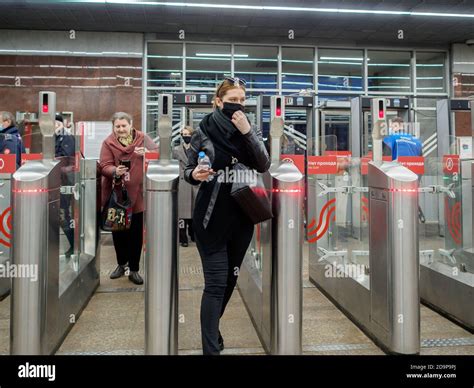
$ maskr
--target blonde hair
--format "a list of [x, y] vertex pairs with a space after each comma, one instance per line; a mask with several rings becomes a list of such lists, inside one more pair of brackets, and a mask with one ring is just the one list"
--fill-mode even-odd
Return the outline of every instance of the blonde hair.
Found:
[[184, 126], [181, 130], [181, 134], [184, 130], [188, 130], [186, 131], [190, 132], [191, 136], [194, 132], [194, 128], [190, 126]]
[[217, 108], [216, 99], [218, 96], [222, 101], [222, 99], [226, 94], [229, 90], [241, 88], [245, 93], [246, 90], [244, 86], [238, 82], [237, 83], [237, 84], [228, 79], [226, 79], [220, 83], [217, 88], [213, 100], [213, 109]]

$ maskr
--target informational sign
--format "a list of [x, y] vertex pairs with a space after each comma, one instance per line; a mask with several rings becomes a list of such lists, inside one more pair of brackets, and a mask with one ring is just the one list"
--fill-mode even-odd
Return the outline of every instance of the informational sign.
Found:
[[0, 154], [0, 173], [8, 173], [10, 174], [15, 172], [16, 170], [16, 155], [14, 154]]
[[284, 154], [279, 157], [283, 161], [287, 161], [293, 163], [299, 170], [302, 174], [305, 174], [304, 163], [304, 155], [290, 154]]
[[425, 171], [425, 161], [423, 156], [401, 156], [399, 157], [398, 158], [398, 162], [403, 166], [409, 169], [416, 174], [421, 175], [423, 175]]
[[455, 174], [459, 173], [459, 161], [460, 159], [459, 155], [444, 155], [443, 158], [443, 173], [446, 174]]
[[80, 148], [81, 152], [85, 159], [100, 159], [100, 152], [103, 141], [112, 133], [112, 123], [109, 121], [97, 121], [95, 122], [79, 122], [77, 125], [77, 132], [81, 137], [81, 143]]
[[473, 148], [473, 138], [469, 136], [461, 136], [457, 138], [459, 153], [460, 158], [463, 159], [469, 159], [474, 157]]
[[145, 155], [145, 163], [144, 168], [146, 173], [148, 167], [149, 161], [154, 160], [158, 160], [159, 158], [159, 152], [146, 152]]
[[337, 167], [337, 156], [333, 155], [328, 156], [308, 156], [308, 163], [307, 167], [308, 171], [308, 175], [336, 174], [338, 170]]
[[41, 160], [42, 158], [42, 153], [22, 153], [21, 156], [21, 163], [22, 165], [28, 161], [33, 160]]

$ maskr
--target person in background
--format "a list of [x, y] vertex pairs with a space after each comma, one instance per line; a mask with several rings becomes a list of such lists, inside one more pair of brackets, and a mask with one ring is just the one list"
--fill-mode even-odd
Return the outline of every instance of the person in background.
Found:
[[[419, 138], [418, 138], [404, 130], [404, 120], [400, 117], [396, 117], [390, 121], [389, 135], [384, 138], [383, 143], [383, 154], [391, 156], [392, 160], [396, 160], [401, 156], [423, 156], [422, 143]], [[425, 217], [420, 205], [418, 208], [420, 222], [425, 224]], [[421, 183], [421, 174], [418, 179]]]
[[143, 284], [143, 278], [138, 274], [143, 242], [143, 222], [144, 202], [143, 193], [144, 159], [145, 153], [151, 150], [156, 150], [157, 146], [149, 136], [137, 130], [132, 127], [132, 117], [124, 112], [117, 112], [112, 116], [113, 131], [104, 141], [101, 148], [99, 166], [102, 176], [102, 207], [105, 206], [111, 194], [112, 188], [124, 184], [132, 204], [133, 212], [130, 230], [112, 232], [114, 246], [116, 253], [118, 265], [110, 276], [111, 280], [125, 275], [127, 262], [130, 269], [129, 280], [138, 285]]
[[11, 113], [3, 110], [0, 114], [0, 154], [16, 154], [16, 168], [20, 167], [21, 163], [21, 154], [26, 152], [22, 140], [21, 136], [16, 125], [15, 116]]
[[191, 239], [194, 243], [194, 234], [192, 226], [192, 216], [195, 198], [198, 186], [193, 186], [184, 180], [184, 171], [188, 162], [187, 151], [190, 146], [191, 137], [194, 130], [191, 126], [187, 126], [182, 129], [181, 134], [183, 143], [174, 147], [173, 150], [173, 157], [179, 161], [180, 167], [180, 175], [178, 197], [179, 236], [179, 241], [182, 247], [188, 247], [188, 232]]
[[[61, 186], [74, 186], [75, 182], [74, 176], [75, 158], [75, 136], [65, 129], [63, 117], [60, 115], [56, 115], [55, 122], [55, 132], [54, 136], [55, 142], [55, 157], [61, 161]], [[65, 256], [68, 258], [74, 253], [74, 228], [71, 222], [72, 219], [71, 214], [72, 194], [60, 193], [60, 208], [62, 212], [61, 222], [61, 226], [70, 245], [70, 248], [65, 252]]]
[[408, 133], [404, 133], [404, 123], [403, 119], [399, 117], [396, 117], [390, 121], [389, 135], [384, 138], [383, 143], [383, 151], [384, 155], [390, 155], [394, 161], [400, 156], [422, 156], [422, 143], [418, 138]]

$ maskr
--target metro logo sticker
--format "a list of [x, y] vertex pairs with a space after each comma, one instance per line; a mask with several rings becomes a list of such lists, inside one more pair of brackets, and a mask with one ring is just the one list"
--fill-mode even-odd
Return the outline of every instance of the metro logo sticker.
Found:
[[402, 156], [398, 157], [398, 162], [403, 166], [409, 169], [416, 174], [421, 175], [423, 175], [425, 171], [425, 166], [424, 157], [422, 156]]
[[333, 155], [334, 156], [308, 156], [308, 166], [307, 164], [308, 171], [308, 175], [317, 175], [332, 174], [336, 174], [338, 169], [337, 168], [337, 156]]
[[299, 170], [302, 174], [305, 174], [304, 167], [304, 155], [288, 154], [284, 154], [280, 156], [280, 160], [285, 161], [287, 161], [293, 163]]
[[459, 169], [460, 159], [459, 155], [444, 155], [443, 158], [443, 173], [446, 174], [455, 174], [459, 173]]

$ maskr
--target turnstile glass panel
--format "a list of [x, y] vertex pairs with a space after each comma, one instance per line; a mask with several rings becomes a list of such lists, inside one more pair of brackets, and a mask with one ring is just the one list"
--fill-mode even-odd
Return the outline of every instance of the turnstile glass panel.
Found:
[[[314, 175], [308, 174], [308, 182], [310, 192], [308, 200], [314, 202], [307, 204], [313, 215], [307, 222], [307, 239], [310, 246], [310, 263], [319, 264], [324, 263], [333, 265], [326, 267], [332, 270], [341, 271], [340, 275], [352, 277], [369, 289], [369, 240], [368, 236], [369, 226], [369, 207], [366, 184], [365, 184], [369, 158], [355, 158], [350, 156], [348, 152], [334, 149], [340, 142], [332, 137], [327, 137], [319, 140], [324, 150], [321, 155], [337, 155], [337, 168], [329, 174]], [[328, 144], [333, 144], [333, 150], [329, 150]]]
[[322, 110], [321, 113], [321, 135], [324, 139], [325, 136], [335, 136], [337, 140], [337, 150], [342, 151], [348, 151], [350, 147], [350, 110]]
[[472, 231], [472, 220], [473, 216], [472, 201], [472, 163], [474, 159], [460, 159], [455, 155], [446, 155], [441, 158], [430, 158], [425, 167], [425, 176], [434, 178], [437, 186], [437, 193], [420, 193], [420, 203], [428, 201], [428, 197], [433, 196], [437, 197], [439, 205], [438, 219], [421, 225], [420, 230], [420, 263], [429, 265], [435, 263], [432, 269], [460, 279], [459, 274], [463, 273], [473, 275], [462, 277], [474, 288], [474, 246]]
[[284, 136], [282, 144], [282, 154], [304, 154], [307, 147], [307, 114], [306, 109], [291, 109], [287, 108], [285, 111], [285, 117]]
[[[80, 268], [81, 244], [80, 222], [81, 216], [81, 206], [87, 205], [87, 201], [81, 201], [81, 177], [80, 148], [81, 140], [80, 136], [74, 136], [66, 133], [60, 138], [55, 139], [56, 143], [56, 159], [60, 164], [61, 177], [60, 178], [59, 217], [59, 296], [71, 284], [78, 275]], [[93, 200], [89, 200], [89, 207], [93, 204]]]

